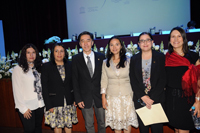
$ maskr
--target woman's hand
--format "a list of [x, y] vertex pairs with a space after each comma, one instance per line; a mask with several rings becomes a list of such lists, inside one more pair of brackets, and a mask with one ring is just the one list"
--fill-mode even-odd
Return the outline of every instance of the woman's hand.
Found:
[[54, 112], [54, 108], [49, 109], [50, 112], [53, 113]]
[[30, 109], [29, 109], [23, 114], [24, 116], [24, 118], [29, 119], [30, 119], [32, 115], [30, 114], [32, 113]]
[[200, 65], [200, 57], [196, 62], [195, 65], [197, 65], [195, 66]]
[[[195, 108], [195, 110], [193, 115], [196, 115], [197, 114], [198, 119], [200, 116], [200, 103], [197, 99], [196, 101], [193, 105]], [[189, 110], [192, 111], [192, 109]]]
[[102, 94], [102, 104], [103, 108], [107, 110], [108, 105], [107, 101], [105, 97], [105, 94]]
[[142, 97], [141, 98], [146, 105], [147, 108], [150, 109], [151, 109], [151, 105], [152, 105], [154, 101], [152, 99], [151, 100], [149, 96], [146, 95]]
[[79, 108], [84, 108], [85, 106], [83, 101], [78, 103]]

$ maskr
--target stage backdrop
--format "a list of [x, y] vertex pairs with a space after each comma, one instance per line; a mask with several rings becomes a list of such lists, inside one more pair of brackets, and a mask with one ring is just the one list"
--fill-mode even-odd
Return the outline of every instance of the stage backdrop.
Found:
[[174, 27], [182, 25], [186, 27], [188, 22], [190, 21], [190, 0], [66, 0], [66, 6], [68, 29], [68, 37], [71, 38], [73, 34], [77, 33], [78, 34], [83, 31], [87, 30], [91, 32], [97, 32], [97, 36], [101, 36], [101, 34], [108, 35], [112, 34], [117, 35], [123, 35], [130, 34], [130, 32], [140, 32], [147, 31], [151, 28], [155, 26], [157, 32], [159, 29], [166, 30], [170, 30]]

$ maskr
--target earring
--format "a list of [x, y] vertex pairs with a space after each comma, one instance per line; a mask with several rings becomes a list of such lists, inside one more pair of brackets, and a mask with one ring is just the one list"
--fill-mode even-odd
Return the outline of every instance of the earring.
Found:
[[122, 53], [122, 50], [119, 51]]
[[110, 53], [111, 55], [111, 52]]

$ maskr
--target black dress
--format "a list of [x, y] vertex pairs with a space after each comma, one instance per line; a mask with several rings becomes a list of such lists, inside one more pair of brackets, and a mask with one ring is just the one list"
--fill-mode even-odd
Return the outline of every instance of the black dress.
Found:
[[[179, 66], [177, 67], [166, 67], [167, 80], [166, 95], [166, 113], [169, 120], [169, 124], [175, 128], [185, 130], [189, 130], [194, 129], [194, 124], [191, 116], [191, 112], [189, 111], [195, 100], [195, 94], [194, 94], [190, 97], [189, 98], [184, 96], [182, 89], [181, 82], [183, 74], [188, 70], [188, 67], [186, 66]], [[195, 64], [199, 57], [197, 56], [199, 55], [191, 51], [184, 55], [185, 59], [186, 58], [191, 62], [189, 63]]]

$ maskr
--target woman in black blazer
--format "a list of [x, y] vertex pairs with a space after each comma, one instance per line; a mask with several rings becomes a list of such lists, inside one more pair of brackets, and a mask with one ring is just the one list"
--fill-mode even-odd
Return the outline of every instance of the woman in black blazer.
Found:
[[[135, 108], [137, 109], [142, 107], [145, 106], [149, 109], [151, 109], [151, 105], [156, 103], [160, 103], [163, 104], [165, 99], [164, 89], [166, 80], [165, 73], [165, 55], [154, 50], [152, 50], [153, 40], [152, 36], [150, 33], [144, 32], [139, 35], [138, 40], [138, 44], [141, 50], [138, 54], [134, 55], [131, 59], [130, 66], [130, 80], [134, 95], [133, 99], [135, 104]], [[151, 127], [152, 133], [162, 133], [163, 131], [163, 125], [161, 124], [152, 124]], [[144, 126], [144, 125], [140, 118], [138, 116], [139, 128], [141, 133], [145, 133], [149, 132], [149, 126]]]
[[72, 62], [68, 61], [68, 56], [66, 51], [63, 45], [61, 44], [55, 44], [51, 52], [51, 61], [47, 63], [45, 63], [42, 67], [41, 79], [42, 85], [43, 91], [42, 89], [44, 101], [46, 107], [45, 116], [45, 124], [47, 124], [51, 126], [51, 128], [54, 128], [54, 132], [57, 133], [61, 133], [63, 127], [66, 133], [71, 133], [72, 123], [77, 123], [78, 121], [77, 119], [76, 108], [73, 103], [74, 103], [73, 91], [71, 81], [71, 63]]

